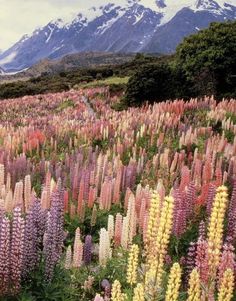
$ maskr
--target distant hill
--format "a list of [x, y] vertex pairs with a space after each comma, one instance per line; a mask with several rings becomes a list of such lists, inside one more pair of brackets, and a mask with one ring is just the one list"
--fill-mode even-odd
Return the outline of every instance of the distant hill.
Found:
[[11, 74], [9, 75], [5, 74], [4, 70], [0, 68], [0, 82], [11, 82], [19, 80], [26, 80], [33, 77], [37, 77], [43, 75], [53, 75], [61, 72], [70, 71], [76, 70], [80, 68], [92, 68], [101, 66], [114, 65], [120, 65], [131, 61], [135, 56], [135, 54], [110, 53], [94, 52], [89, 52], [87, 53], [80, 53], [68, 55], [60, 59], [56, 60], [52, 60], [46, 59], [42, 60], [31, 67], [25, 71], [15, 74]]

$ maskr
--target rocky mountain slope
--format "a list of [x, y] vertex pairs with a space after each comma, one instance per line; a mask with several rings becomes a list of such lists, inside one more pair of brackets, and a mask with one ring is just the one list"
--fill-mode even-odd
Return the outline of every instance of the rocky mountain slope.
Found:
[[45, 26], [37, 29], [30, 35], [23, 36], [21, 40], [14, 44], [11, 48], [0, 54], [0, 67], [6, 71], [11, 72], [19, 71], [29, 67], [41, 60], [46, 58], [51, 59], [57, 59], [69, 54], [80, 52], [94, 51], [105, 52], [145, 52], [172, 53], [185, 36], [196, 32], [203, 28], [207, 27], [209, 23], [236, 19], [236, 0], [158, 0], [119, 0], [114, 3], [109, 3], [104, 0], [104, 5], [99, 7], [94, 7], [82, 13], [80, 12], [68, 22], [61, 19], [52, 21]]

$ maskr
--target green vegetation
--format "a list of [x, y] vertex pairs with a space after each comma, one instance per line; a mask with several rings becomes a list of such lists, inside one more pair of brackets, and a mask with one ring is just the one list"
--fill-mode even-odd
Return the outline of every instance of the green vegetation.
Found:
[[235, 96], [236, 94], [235, 82], [236, 58], [236, 22], [228, 22], [226, 23], [212, 23], [208, 29], [200, 31], [197, 35], [192, 35], [184, 40], [177, 49], [176, 58], [176, 63], [181, 66], [183, 72], [192, 83], [194, 92], [198, 95], [213, 94], [219, 97], [230, 96]]
[[129, 79], [129, 77], [121, 77], [113, 76], [115, 77], [110, 77], [106, 79], [101, 80], [97, 80], [92, 82], [79, 85], [80, 88], [92, 88], [107, 85], [120, 85], [127, 84]]
[[102, 85], [109, 85], [110, 87], [111, 93], [119, 93], [124, 91], [129, 77], [133, 75], [142, 65], [168, 60], [169, 56], [162, 56], [164, 57], [157, 56], [137, 54], [135, 58], [131, 61], [117, 65], [98, 66], [74, 69], [70, 71], [63, 71], [53, 75], [52, 74], [42, 73], [41, 76], [31, 78], [30, 80], [22, 80], [14, 82], [0, 84], [0, 99], [20, 97], [27, 95], [34, 95], [52, 92], [51, 93], [66, 91], [74, 87], [94, 87]]
[[154, 101], [159, 101], [167, 99], [184, 98], [197, 97], [207, 95], [214, 95], [219, 99], [225, 97], [235, 97], [236, 93], [235, 82], [236, 76], [235, 72], [236, 68], [236, 22], [228, 22], [224, 23], [212, 23], [208, 29], [202, 30], [197, 34], [192, 35], [184, 40], [178, 47], [175, 57], [171, 58], [164, 63], [152, 64], [145, 65], [138, 69], [136, 73], [130, 78], [127, 88], [125, 100], [126, 104], [131, 105], [141, 105], [145, 100]]

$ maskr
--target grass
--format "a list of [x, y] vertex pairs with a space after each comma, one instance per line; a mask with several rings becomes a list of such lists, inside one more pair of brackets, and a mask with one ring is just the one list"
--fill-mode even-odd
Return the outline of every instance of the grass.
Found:
[[128, 83], [129, 77], [109, 77], [109, 78], [102, 80], [97, 80], [87, 83], [86, 83], [79, 85], [79, 88], [93, 88], [102, 86], [117, 85], [126, 85]]

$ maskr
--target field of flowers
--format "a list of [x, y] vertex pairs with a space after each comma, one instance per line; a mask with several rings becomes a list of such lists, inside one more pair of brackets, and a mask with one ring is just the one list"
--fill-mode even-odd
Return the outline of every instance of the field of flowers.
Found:
[[111, 98], [106, 88], [89, 89], [0, 101], [0, 300], [107, 301], [154, 301], [158, 300], [175, 301], [223, 301], [236, 300], [235, 287], [236, 197], [236, 100], [216, 102], [213, 97], [199, 100], [164, 102], [118, 112], [113, 109], [120, 100], [116, 97]]

